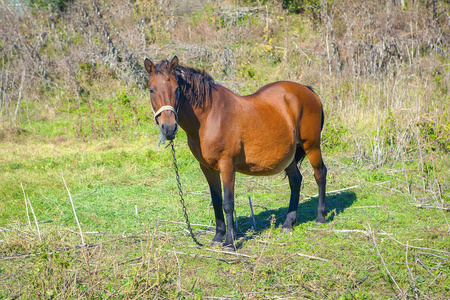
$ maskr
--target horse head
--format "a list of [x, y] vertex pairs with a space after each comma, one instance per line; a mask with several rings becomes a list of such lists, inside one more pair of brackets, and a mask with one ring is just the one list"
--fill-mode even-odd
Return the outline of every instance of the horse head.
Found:
[[154, 114], [155, 121], [161, 132], [162, 136], [165, 140], [172, 140], [174, 139], [178, 129], [178, 111], [180, 103], [177, 76], [175, 72], [178, 65], [178, 60], [177, 56], [174, 56], [170, 63], [166, 60], [154, 65], [152, 61], [146, 58], [144, 62], [145, 68], [149, 75], [148, 87], [151, 95], [151, 104]]

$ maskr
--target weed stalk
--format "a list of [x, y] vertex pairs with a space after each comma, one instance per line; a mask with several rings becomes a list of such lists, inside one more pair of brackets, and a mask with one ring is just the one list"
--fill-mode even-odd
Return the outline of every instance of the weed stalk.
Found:
[[75, 208], [71, 195], [70, 191], [66, 183], [63, 173], [62, 174], [62, 178], [66, 189], [68, 193], [69, 197], [72, 207], [75, 218], [76, 221], [79, 228], [82, 244], [84, 247], [85, 245], [85, 243], [83, 234], [80, 223], [79, 222]]
[[30, 217], [29, 216], [28, 203], [26, 194], [24, 190], [24, 188], [22, 182], [21, 183], [21, 187], [24, 195], [25, 203], [26, 213], [28, 221], [29, 226], [30, 230], [32, 228], [31, 223]]

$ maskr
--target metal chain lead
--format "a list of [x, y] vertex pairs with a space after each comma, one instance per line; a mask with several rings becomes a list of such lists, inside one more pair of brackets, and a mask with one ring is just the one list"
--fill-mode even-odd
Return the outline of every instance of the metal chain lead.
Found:
[[193, 240], [197, 245], [201, 247], [203, 246], [196, 238], [192, 230], [188, 216], [185, 204], [182, 190], [181, 185], [180, 177], [178, 171], [178, 167], [175, 152], [174, 145], [173, 141], [169, 141], [172, 149], [173, 163], [176, 176], [177, 184], [179, 192], [180, 199], [180, 203], [181, 203], [188, 230]]

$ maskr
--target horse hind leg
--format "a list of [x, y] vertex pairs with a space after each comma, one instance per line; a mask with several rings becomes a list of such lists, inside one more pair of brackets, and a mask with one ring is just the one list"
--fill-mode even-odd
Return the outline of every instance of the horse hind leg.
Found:
[[285, 222], [282, 226], [281, 232], [288, 232], [292, 230], [294, 225], [297, 223], [297, 212], [299, 201], [299, 197], [302, 179], [302, 176], [298, 168], [297, 164], [303, 160], [305, 153], [302, 147], [298, 144], [293, 162], [285, 170], [287, 175], [289, 179], [289, 183], [291, 191], [290, 202], [287, 216]]
[[321, 224], [322, 223], [326, 223], [325, 218], [327, 214], [326, 202], [325, 201], [326, 187], [326, 183], [327, 169], [323, 161], [320, 148], [318, 147], [313, 147], [306, 150], [307, 156], [312, 166], [314, 171], [314, 175], [316, 182], [318, 186], [319, 193], [318, 200], [318, 215], [315, 223]]

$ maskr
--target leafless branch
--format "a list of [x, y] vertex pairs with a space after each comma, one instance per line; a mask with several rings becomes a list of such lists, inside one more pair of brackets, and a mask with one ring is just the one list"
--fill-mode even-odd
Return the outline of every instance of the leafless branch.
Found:
[[316, 260], [325, 261], [323, 262], [328, 262], [329, 260], [322, 258], [314, 256], [303, 254], [299, 252], [297, 253], [295, 253], [299, 256], [300, 256]]
[[386, 272], [392, 281], [395, 285], [398, 290], [401, 297], [406, 300], [406, 298], [403, 291], [399, 286], [390, 272], [380, 252], [377, 244], [375, 239], [375, 235], [371, 228], [370, 223], [368, 220], [367, 225], [367, 230], [370, 234], [374, 245], [376, 249], [378, 255], [383, 265]]

